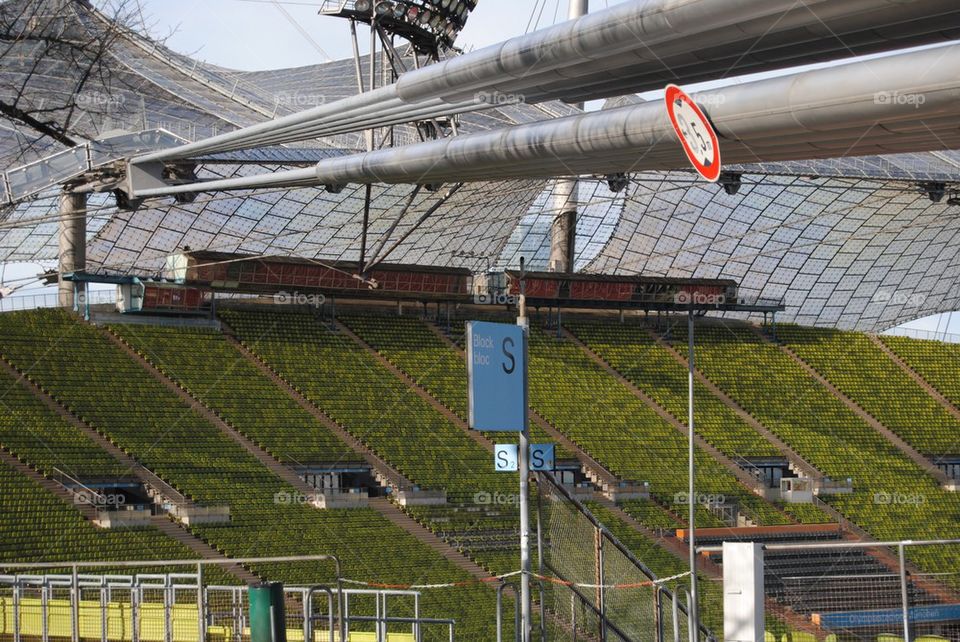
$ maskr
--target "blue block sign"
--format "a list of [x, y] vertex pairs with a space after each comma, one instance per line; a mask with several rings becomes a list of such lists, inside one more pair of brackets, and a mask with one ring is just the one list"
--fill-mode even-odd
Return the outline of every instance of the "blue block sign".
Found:
[[468, 321], [466, 327], [467, 347], [469, 414], [469, 424], [472, 429], [487, 431], [519, 432], [524, 429], [527, 416], [526, 381], [526, 337], [522, 328], [516, 325], [474, 321]]
[[514, 444], [496, 444], [494, 454], [495, 472], [515, 472], [519, 470], [518, 450], [518, 446]]

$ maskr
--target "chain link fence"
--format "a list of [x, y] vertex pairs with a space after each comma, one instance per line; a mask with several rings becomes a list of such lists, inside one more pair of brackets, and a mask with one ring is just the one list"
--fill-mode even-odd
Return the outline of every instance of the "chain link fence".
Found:
[[[835, 541], [765, 544], [763, 553], [765, 610], [767, 614], [767, 641], [776, 642], [927, 642], [960, 640], [960, 540], [884, 542], [856, 542], [839, 539]], [[721, 560], [716, 554], [720, 547], [706, 546], [699, 549]]]
[[[550, 474], [541, 474], [537, 485], [538, 549], [540, 553], [540, 574], [550, 579], [541, 579], [542, 607], [546, 615], [564, 624], [572, 639], [618, 642], [691, 642], [688, 620], [689, 597], [684, 589], [670, 590], [684, 578], [659, 578], [639, 560], [579, 501]], [[713, 634], [700, 625], [698, 640], [714, 641]]]

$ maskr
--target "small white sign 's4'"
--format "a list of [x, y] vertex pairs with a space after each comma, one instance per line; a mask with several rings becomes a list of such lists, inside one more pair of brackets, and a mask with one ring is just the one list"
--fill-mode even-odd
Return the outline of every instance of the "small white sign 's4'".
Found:
[[665, 88], [665, 101], [669, 118], [688, 158], [699, 174], [708, 181], [715, 182], [719, 179], [721, 166], [719, 143], [717, 135], [709, 121], [696, 103], [678, 86], [671, 84]]

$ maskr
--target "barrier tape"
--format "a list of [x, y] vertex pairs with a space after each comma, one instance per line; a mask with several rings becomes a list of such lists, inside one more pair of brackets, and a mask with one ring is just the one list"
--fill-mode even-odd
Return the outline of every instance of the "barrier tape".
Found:
[[[395, 590], [425, 590], [464, 587], [472, 584], [498, 582], [514, 576], [522, 575], [523, 571], [512, 572], [480, 579], [475, 579], [446, 583], [424, 584], [404, 584], [371, 582], [347, 579], [340, 579], [344, 583], [372, 588]], [[574, 582], [555, 577], [542, 575], [535, 573], [530, 573], [530, 577], [562, 586], [587, 589], [631, 589], [649, 587], [659, 585], [688, 576], [691, 572], [687, 571], [666, 577], [638, 582], [614, 584], [595, 584]]]

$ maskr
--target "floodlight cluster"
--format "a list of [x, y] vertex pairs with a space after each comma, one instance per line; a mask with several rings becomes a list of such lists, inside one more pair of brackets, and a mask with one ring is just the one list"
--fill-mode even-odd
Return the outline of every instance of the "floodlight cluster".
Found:
[[476, 8], [477, 0], [405, 0], [401, 1], [387, 0], [355, 0], [354, 10], [359, 13], [372, 12], [376, 19], [383, 21], [387, 20], [403, 23], [434, 34], [438, 39], [451, 45], [463, 27], [472, 10]]

